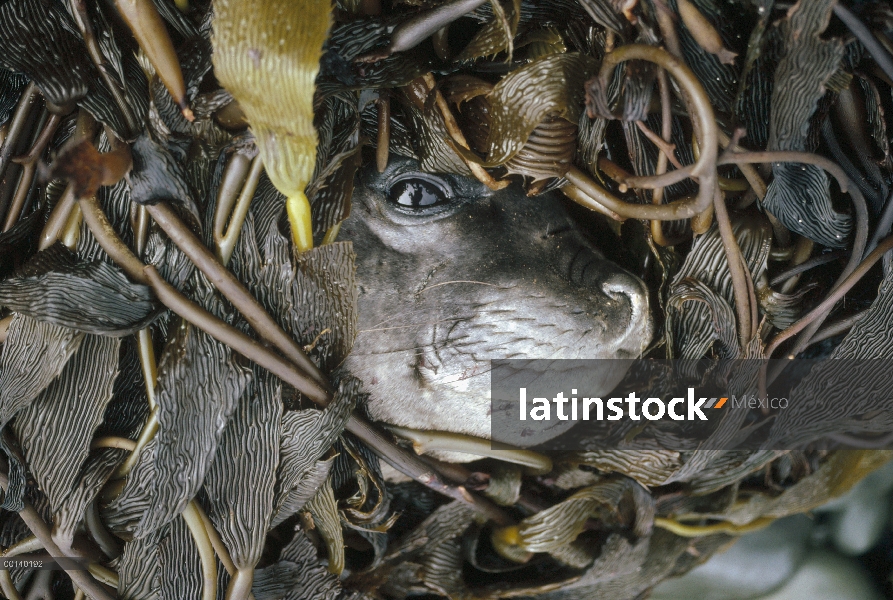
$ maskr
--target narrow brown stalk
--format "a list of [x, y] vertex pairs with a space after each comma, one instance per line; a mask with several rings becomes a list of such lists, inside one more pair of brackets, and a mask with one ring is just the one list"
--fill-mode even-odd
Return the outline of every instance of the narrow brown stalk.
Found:
[[[893, 235], [883, 240], [845, 279], [835, 286], [826, 298], [817, 306], [795, 323], [777, 335], [766, 348], [766, 355], [767, 359], [784, 342], [803, 330], [820, 316], [824, 316], [868, 271], [888, 250], [893, 249]], [[793, 353], [789, 353], [789, 357], [793, 357]]]
[[166, 203], [162, 202], [154, 205], [147, 205], [146, 210], [177, 246], [188, 256], [213, 284], [242, 314], [263, 339], [271, 343], [284, 353], [286, 357], [304, 371], [314, 380], [326, 389], [328, 385], [324, 377], [316, 366], [306, 355], [296, 341], [286, 334], [237, 278], [228, 271], [189, 229]]
[[[857, 186], [852, 184], [842, 169], [835, 163], [821, 156], [803, 152], [748, 152], [736, 153], [727, 151], [718, 159], [718, 164], [733, 164], [787, 162], [811, 164], [823, 169], [835, 177], [841, 190], [849, 194], [853, 205], [856, 221], [856, 230], [851, 257], [832, 289], [837, 289], [858, 267], [868, 241], [868, 213], [865, 200]], [[805, 348], [811, 338], [821, 325], [827, 314], [817, 314], [812, 322], [802, 329], [803, 333], [795, 342], [791, 352], [794, 356]], [[784, 367], [784, 363], [777, 363], [769, 380], [774, 380]], [[766, 358], [771, 357], [771, 350], [767, 348]], [[828, 307], [826, 312], [830, 310], [833, 304]], [[824, 306], [824, 302], [819, 306]]]
[[387, 89], [383, 88], [379, 92], [379, 99], [377, 103], [378, 109], [378, 130], [376, 150], [376, 166], [379, 173], [383, 173], [388, 164], [390, 139], [390, 97]]
[[[26, 501], [23, 508], [18, 514], [47, 552], [54, 558], [68, 558], [53, 540], [49, 527], [31, 504]], [[65, 569], [66, 573], [71, 577], [72, 581], [90, 597], [94, 600], [114, 600], [115, 596], [99, 583], [85, 570]], [[9, 487], [8, 470], [8, 465], [4, 457], [0, 457], [0, 486], [5, 492]], [[67, 562], [63, 560], [63, 564]]]
[[756, 324], [753, 320], [751, 307], [755, 307], [756, 301], [751, 292], [746, 280], [751, 277], [734, 234], [723, 196], [717, 185], [715, 192], [714, 205], [719, 232], [726, 256], [732, 281], [738, 324], [738, 330], [739, 344], [742, 351], [746, 348], [750, 341]]

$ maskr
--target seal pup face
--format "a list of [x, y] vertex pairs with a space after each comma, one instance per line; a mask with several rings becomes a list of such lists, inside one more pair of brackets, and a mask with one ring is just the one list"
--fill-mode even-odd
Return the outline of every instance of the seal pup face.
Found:
[[[370, 396], [367, 409], [375, 420], [416, 429], [448, 431], [490, 439], [490, 358], [550, 359], [637, 358], [650, 341], [652, 331], [645, 284], [607, 259], [585, 238], [554, 192], [530, 198], [516, 185], [494, 193], [472, 178], [424, 173], [413, 160], [393, 160], [384, 173], [366, 170], [355, 192], [352, 213], [341, 228], [341, 239], [352, 241], [356, 252], [359, 293], [359, 335], [344, 367], [363, 381]], [[623, 372], [595, 377], [606, 394], [623, 377]], [[527, 441], [526, 446], [537, 444], [569, 428], [567, 421], [541, 436]]]

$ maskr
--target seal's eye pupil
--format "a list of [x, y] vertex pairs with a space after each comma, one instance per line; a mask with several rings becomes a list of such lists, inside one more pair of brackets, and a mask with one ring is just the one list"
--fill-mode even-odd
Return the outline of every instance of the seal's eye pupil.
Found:
[[445, 203], [449, 200], [445, 191], [433, 182], [420, 178], [414, 177], [399, 180], [391, 185], [388, 191], [388, 196], [391, 201], [408, 208], [426, 208]]

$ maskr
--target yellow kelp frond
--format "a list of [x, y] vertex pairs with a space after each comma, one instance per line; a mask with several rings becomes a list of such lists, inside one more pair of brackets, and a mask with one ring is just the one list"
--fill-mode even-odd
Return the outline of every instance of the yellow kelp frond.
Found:
[[302, 251], [311, 248], [309, 206], [303, 191], [313, 174], [318, 136], [313, 126], [313, 107], [314, 81], [319, 70], [319, 62], [331, 19], [331, 6], [327, 0], [261, 0], [254, 2], [235, 0], [215, 0], [212, 42], [214, 50], [213, 61], [216, 77], [235, 98], [246, 115], [256, 139], [264, 166], [272, 183], [288, 198], [289, 218], [296, 247]]

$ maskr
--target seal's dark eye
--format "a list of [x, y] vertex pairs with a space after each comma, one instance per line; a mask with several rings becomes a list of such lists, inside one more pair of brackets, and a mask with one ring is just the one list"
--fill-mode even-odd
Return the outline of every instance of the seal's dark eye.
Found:
[[390, 201], [406, 208], [415, 209], [423, 209], [445, 204], [451, 200], [451, 194], [444, 183], [437, 178], [424, 174], [417, 173], [398, 178], [389, 185], [387, 192], [387, 196]]

